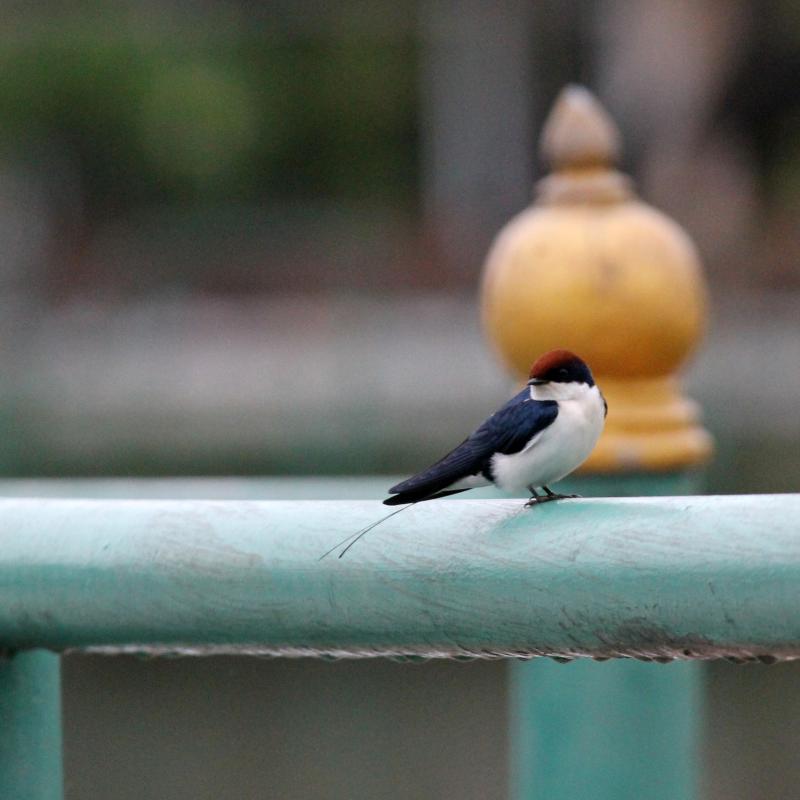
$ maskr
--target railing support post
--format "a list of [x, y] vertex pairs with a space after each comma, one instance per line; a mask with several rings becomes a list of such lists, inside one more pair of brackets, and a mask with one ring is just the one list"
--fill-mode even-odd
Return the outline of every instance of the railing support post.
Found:
[[581, 660], [566, 665], [542, 659], [517, 666], [511, 673], [512, 745], [512, 798], [524, 800], [560, 797], [600, 800], [689, 800], [697, 796], [699, 727], [702, 671], [697, 663], [649, 664], [626, 660], [597, 663]]
[[62, 741], [60, 686], [60, 656], [42, 649], [18, 652], [0, 659], [0, 797], [18, 800], [61, 800], [63, 793]]

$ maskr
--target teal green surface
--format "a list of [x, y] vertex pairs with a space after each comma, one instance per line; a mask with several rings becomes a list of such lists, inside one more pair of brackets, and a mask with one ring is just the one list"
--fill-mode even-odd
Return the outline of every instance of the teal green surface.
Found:
[[512, 797], [517, 798], [569, 798], [599, 800], [686, 800], [696, 796], [700, 720], [702, 704], [702, 675], [697, 664], [679, 662], [663, 665], [626, 661], [558, 663], [544, 660], [517, 665], [511, 675], [510, 695], [512, 724]]
[[408, 508], [371, 532], [342, 559], [319, 556], [345, 537], [379, 518], [387, 509], [375, 501], [213, 501], [0, 499], [0, 645], [7, 647], [71, 647], [139, 645], [247, 647], [280, 652], [371, 652], [439, 655], [568, 654], [653, 657], [782, 656], [800, 654], [800, 618], [796, 613], [800, 568], [800, 495], [594, 499], [571, 500], [527, 509], [517, 500], [436, 501]]
[[60, 705], [60, 660], [58, 655], [40, 650], [31, 650], [0, 659], [0, 797], [10, 800], [59, 800], [62, 796], [63, 775], [62, 770], [62, 743]]

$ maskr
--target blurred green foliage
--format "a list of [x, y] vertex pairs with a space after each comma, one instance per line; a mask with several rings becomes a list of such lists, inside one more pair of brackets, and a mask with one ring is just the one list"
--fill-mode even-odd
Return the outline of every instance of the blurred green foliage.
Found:
[[110, 210], [155, 203], [250, 202], [304, 198], [308, 196], [371, 197], [406, 204], [413, 203], [417, 178], [416, 135], [416, 43], [412, 32], [400, 30], [377, 37], [347, 26], [293, 28], [289, 36], [264, 19], [248, 20], [207, 7], [203, 13], [178, 14], [174, 7], [109, 5], [102, 10], [88, 2], [60, 14], [54, 5], [17, 7], [0, 37], [0, 148], [13, 157], [35, 157], [43, 151], [56, 150], [76, 162], [83, 194], [91, 209]]

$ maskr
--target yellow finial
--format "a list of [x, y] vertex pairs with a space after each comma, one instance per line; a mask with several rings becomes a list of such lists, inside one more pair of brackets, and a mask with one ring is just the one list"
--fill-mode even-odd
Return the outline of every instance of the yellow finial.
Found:
[[620, 150], [619, 135], [613, 121], [587, 89], [571, 86], [562, 91], [545, 125], [542, 140], [542, 154], [555, 171], [538, 183], [536, 203], [508, 223], [498, 236], [487, 258], [482, 293], [483, 316], [487, 332], [512, 370], [522, 378], [541, 352], [564, 347], [577, 353], [589, 364], [610, 405], [606, 431], [586, 467], [591, 471], [653, 470], [685, 467], [708, 459], [712, 447], [710, 437], [699, 424], [696, 405], [682, 395], [676, 374], [699, 340], [706, 318], [706, 294], [700, 263], [692, 242], [677, 224], [634, 196], [629, 179], [612, 168]]
[[619, 131], [613, 120], [590, 92], [582, 86], [570, 85], [561, 91], [543, 128], [540, 143], [540, 151], [543, 161], [555, 170], [598, 166], [607, 167], [617, 162], [621, 148]]

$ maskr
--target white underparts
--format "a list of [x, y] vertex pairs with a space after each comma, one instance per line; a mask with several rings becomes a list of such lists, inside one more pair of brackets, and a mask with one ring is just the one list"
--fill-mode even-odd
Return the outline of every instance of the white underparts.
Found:
[[491, 466], [494, 483], [500, 488], [507, 491], [523, 491], [529, 486], [540, 487], [558, 481], [576, 469], [591, 453], [603, 429], [605, 417], [605, 411], [603, 399], [597, 387], [574, 383], [553, 383], [530, 387], [531, 400], [554, 400], [558, 402], [558, 415], [552, 424], [534, 436], [520, 452], [508, 455], [498, 454], [493, 456]]

